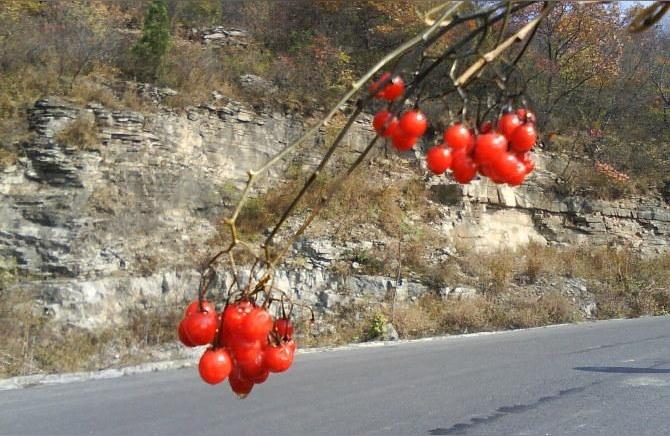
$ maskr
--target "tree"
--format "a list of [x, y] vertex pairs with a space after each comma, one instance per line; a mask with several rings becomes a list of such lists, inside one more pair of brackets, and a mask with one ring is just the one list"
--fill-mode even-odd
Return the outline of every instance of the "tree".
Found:
[[585, 111], [591, 108], [587, 101], [573, 101], [575, 97], [581, 95], [586, 87], [590, 87], [595, 95], [619, 75], [622, 55], [622, 43], [620, 35], [624, 32], [618, 5], [588, 4], [565, 2], [557, 5], [539, 27], [533, 48], [526, 61], [526, 68], [533, 80], [531, 94], [542, 96], [538, 108], [543, 122], [551, 122], [551, 116], [559, 107], [566, 106], [573, 109], [578, 108]]
[[163, 62], [165, 56], [168, 52], [171, 43], [170, 24], [165, 0], [153, 0], [147, 12], [144, 22], [142, 36], [133, 48], [133, 54], [135, 59], [136, 73], [139, 79], [147, 81], [155, 81], [159, 75]]

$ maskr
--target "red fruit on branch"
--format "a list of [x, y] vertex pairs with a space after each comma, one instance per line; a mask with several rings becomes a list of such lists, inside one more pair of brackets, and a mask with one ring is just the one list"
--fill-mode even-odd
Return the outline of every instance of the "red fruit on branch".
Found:
[[295, 350], [295, 346], [290, 343], [294, 341], [290, 341], [281, 344], [275, 347], [270, 347], [265, 350], [265, 360], [268, 371], [277, 373], [286, 371], [292, 364]]
[[223, 312], [223, 328], [222, 337], [225, 343], [229, 344], [236, 340], [239, 335], [242, 328], [242, 324], [245, 319], [254, 308], [253, 304], [248, 301], [244, 300], [237, 303], [234, 303], [227, 305]]
[[452, 163], [452, 157], [451, 150], [445, 146], [434, 146], [429, 149], [426, 156], [426, 161], [428, 169], [435, 174], [442, 174], [449, 169]]
[[511, 136], [515, 129], [522, 125], [523, 121], [514, 113], [507, 113], [502, 115], [498, 123], [498, 128], [501, 133], [510, 141]]
[[393, 101], [398, 98], [404, 93], [405, 87], [404, 82], [400, 76], [395, 76], [391, 79], [391, 72], [387, 72], [382, 75], [378, 81], [372, 83], [369, 88], [369, 92], [374, 95], [375, 98], [389, 101]]
[[454, 153], [451, 167], [454, 179], [461, 184], [467, 184], [477, 175], [477, 164], [464, 152]]
[[383, 95], [382, 99], [389, 101], [393, 101], [399, 98], [404, 93], [405, 89], [405, 85], [403, 79], [399, 76], [395, 76], [391, 81], [382, 91]]
[[375, 130], [380, 136], [385, 137], [391, 137], [397, 128], [399, 123], [397, 118], [393, 114], [386, 110], [382, 110], [377, 113], [373, 119], [373, 126]]
[[273, 325], [272, 316], [263, 308], [255, 306], [242, 322], [240, 332], [242, 338], [248, 341], [262, 341], [266, 340], [268, 335], [272, 329]]
[[280, 318], [275, 321], [274, 330], [280, 338], [285, 339], [290, 339], [293, 337], [293, 333], [294, 329], [291, 321], [287, 318]]
[[501, 184], [506, 182], [495, 170], [493, 166], [493, 162], [487, 162], [489, 163], [482, 164], [478, 166], [478, 170], [479, 170], [481, 174], [487, 177], [496, 184]]
[[530, 123], [526, 123], [519, 127], [514, 131], [510, 140], [511, 148], [514, 151], [520, 153], [526, 152], [532, 149], [537, 140], [537, 135], [534, 124]]
[[410, 136], [406, 134], [399, 128], [395, 130], [395, 131], [392, 137], [392, 144], [396, 150], [402, 152], [409, 151], [417, 142], [418, 138], [414, 136]]
[[528, 174], [534, 170], [535, 166], [535, 165], [532, 157], [530, 152], [527, 152], [523, 153], [517, 153], [516, 156], [524, 165], [526, 170], [526, 174]]
[[475, 138], [471, 131], [461, 123], [457, 123], [448, 127], [443, 134], [443, 138], [447, 145], [455, 150], [465, 149], [469, 154], [475, 145]]
[[269, 376], [269, 372], [266, 368], [263, 372], [249, 379], [255, 384], [261, 384], [267, 380]]
[[402, 114], [399, 120], [399, 127], [405, 135], [412, 136], [417, 138], [422, 136], [425, 132], [428, 124], [425, 116], [420, 110], [411, 110]]
[[[200, 304], [198, 300], [191, 302], [185, 311], [185, 318], [197, 312], [200, 312]], [[214, 312], [215, 310], [214, 304], [208, 301], [203, 301], [202, 303], [203, 311], [208, 312]]]
[[240, 399], [246, 398], [251, 391], [254, 385], [252, 381], [242, 375], [241, 371], [238, 367], [234, 367], [229, 376], [229, 383], [232, 390]]
[[508, 142], [502, 134], [495, 132], [483, 134], [477, 137], [475, 150], [474, 153], [474, 160], [479, 165], [484, 165], [492, 162], [501, 157], [503, 153], [507, 151]]
[[183, 319], [183, 323], [184, 335], [195, 345], [205, 345], [211, 343], [214, 339], [218, 327], [217, 320], [217, 315], [215, 311], [210, 312], [197, 312]]
[[493, 125], [492, 122], [487, 120], [482, 123], [481, 124], [479, 128], [479, 133], [482, 134], [490, 133], [493, 129]]
[[227, 378], [231, 372], [232, 366], [232, 361], [228, 351], [222, 348], [216, 349], [210, 348], [204, 352], [199, 362], [199, 372], [202, 379], [209, 384], [218, 384]]
[[178, 327], [178, 335], [179, 339], [182, 343], [184, 345], [188, 347], [194, 347], [195, 345], [186, 335], [184, 328], [184, 319], [182, 319], [179, 324]]
[[516, 156], [510, 153], [504, 153], [501, 157], [492, 163], [492, 169], [496, 175], [498, 175], [503, 182], [511, 185], [516, 186], [522, 183], [526, 173], [525, 165], [516, 158]]
[[264, 353], [260, 343], [255, 343], [242, 346], [240, 346], [233, 348], [233, 353], [236, 364], [240, 369], [241, 372], [246, 378], [251, 379], [258, 376], [267, 369], [264, 365]]

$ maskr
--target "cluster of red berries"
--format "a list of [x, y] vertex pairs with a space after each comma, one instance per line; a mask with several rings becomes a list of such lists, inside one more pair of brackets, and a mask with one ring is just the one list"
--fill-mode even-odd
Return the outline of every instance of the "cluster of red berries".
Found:
[[[373, 120], [373, 125], [378, 134], [386, 138], [390, 138], [393, 145], [398, 151], [407, 151], [411, 149], [425, 132], [428, 125], [427, 119], [421, 111], [415, 109], [404, 112], [399, 118], [395, 116], [387, 110], [383, 110], [377, 113]], [[375, 98], [391, 102], [399, 98], [405, 92], [405, 86], [403, 80], [398, 76], [391, 78], [391, 73], [384, 73], [379, 80], [371, 84], [369, 91]]]
[[461, 123], [453, 124], [446, 129], [443, 136], [443, 143], [428, 150], [426, 160], [428, 169], [436, 174], [441, 174], [451, 168], [455, 180], [464, 184], [469, 183], [478, 173], [489, 178], [496, 183], [505, 183], [515, 187], [522, 184], [527, 175], [535, 168], [530, 152], [537, 140], [533, 114], [523, 109], [519, 109], [515, 112], [506, 112], [497, 121], [497, 129], [489, 122], [482, 125], [478, 135]]
[[291, 321], [287, 318], [274, 319], [267, 310], [246, 299], [242, 299], [226, 306], [222, 313], [217, 313], [213, 304], [206, 301], [194, 301], [187, 308], [178, 328], [179, 339], [186, 346], [210, 345], [203, 354], [199, 362], [199, 372], [202, 379], [209, 384], [218, 384], [228, 378], [231, 390], [241, 398], [245, 398], [256, 384], [263, 383], [268, 377], [270, 372], [278, 373], [286, 371], [292, 364], [297, 345], [293, 339], [293, 327]]
[[[478, 173], [491, 179], [496, 183], [506, 183], [512, 186], [519, 186], [535, 167], [530, 152], [537, 141], [537, 133], [535, 127], [535, 115], [523, 108], [503, 114], [497, 121], [495, 126], [489, 121], [484, 122], [477, 133], [461, 123], [456, 123], [447, 128], [443, 135], [443, 143], [428, 150], [426, 157], [428, 169], [437, 175], [451, 169], [455, 180], [463, 184], [469, 183]], [[380, 136], [390, 138], [393, 146], [399, 151], [409, 151], [425, 132], [428, 124], [425, 115], [417, 109], [406, 111], [398, 118], [385, 108], [376, 114], [373, 120], [373, 127]], [[390, 73], [385, 73], [380, 79], [371, 85], [369, 91], [376, 98], [392, 102], [404, 93], [404, 83], [399, 76], [391, 78]]]

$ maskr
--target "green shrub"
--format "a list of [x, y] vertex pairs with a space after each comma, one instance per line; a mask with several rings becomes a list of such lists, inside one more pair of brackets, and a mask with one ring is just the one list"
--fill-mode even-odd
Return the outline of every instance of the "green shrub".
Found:
[[168, 15], [167, 6], [164, 0], [153, 0], [147, 12], [144, 22], [142, 36], [132, 48], [135, 64], [135, 73], [140, 80], [147, 81], [155, 81], [163, 65], [164, 56], [168, 53], [171, 44], [170, 23]]

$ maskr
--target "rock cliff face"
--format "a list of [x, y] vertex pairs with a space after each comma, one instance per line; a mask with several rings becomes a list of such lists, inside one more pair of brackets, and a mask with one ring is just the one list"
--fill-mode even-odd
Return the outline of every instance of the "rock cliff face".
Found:
[[445, 230], [453, 233], [455, 240], [466, 240], [470, 246], [485, 249], [500, 247], [515, 247], [532, 241], [562, 245], [573, 245], [584, 244], [603, 245], [611, 242], [639, 249], [649, 254], [659, 253], [667, 250], [670, 237], [670, 208], [660, 197], [630, 198], [611, 202], [580, 197], [564, 197], [556, 194], [550, 188], [565, 165], [565, 160], [561, 156], [537, 152], [537, 169], [528, 182], [517, 188], [496, 185], [484, 180], [467, 185], [449, 184], [436, 184], [431, 187], [439, 200], [455, 212], [453, 220], [445, 223]]
[[[111, 110], [96, 104], [81, 107], [53, 98], [40, 99], [28, 115], [34, 137], [22, 145], [23, 154], [16, 164], [0, 173], [0, 257], [11, 260], [28, 278], [16, 286], [32, 289], [43, 306], [55, 319], [86, 327], [123, 321], [129, 307], [136, 305], [170, 304], [192, 297], [198, 278], [195, 268], [207, 251], [207, 241], [216, 234], [216, 223], [231, 204], [235, 189], [246, 180], [246, 170], [257, 167], [301, 133], [305, 123], [298, 117], [275, 113], [257, 114], [234, 102], [201, 105], [181, 113], [165, 110], [150, 114]], [[575, 198], [561, 198], [545, 189], [561, 162], [560, 157], [543, 154], [538, 163], [537, 175], [522, 188], [513, 189], [477, 182], [465, 187], [436, 180], [428, 182], [444, 213], [436, 225], [452, 236], [455, 246], [460, 241], [481, 250], [523, 245], [530, 241], [562, 244], [624, 242], [653, 253], [667, 248], [670, 229], [670, 210], [660, 198], [631, 199], [614, 203]], [[302, 241], [296, 247], [308, 261], [301, 267], [288, 267], [278, 273], [277, 284], [324, 310], [359, 299], [381, 299], [396, 283], [387, 277], [355, 276], [344, 278], [331, 272], [328, 267], [344, 249], [331, 241]], [[60, 140], [59, 133], [80, 117], [93, 118], [100, 145], [84, 150]], [[365, 121], [357, 125], [347, 140], [354, 150], [363, 147], [371, 133]], [[417, 296], [429, 288], [408, 280], [398, 290], [399, 299]], [[324, 140], [319, 136], [301, 150], [309, 164]], [[462, 297], [475, 291], [455, 285], [441, 292]], [[282, 176], [279, 167], [270, 179]], [[232, 278], [221, 277], [222, 285]]]

